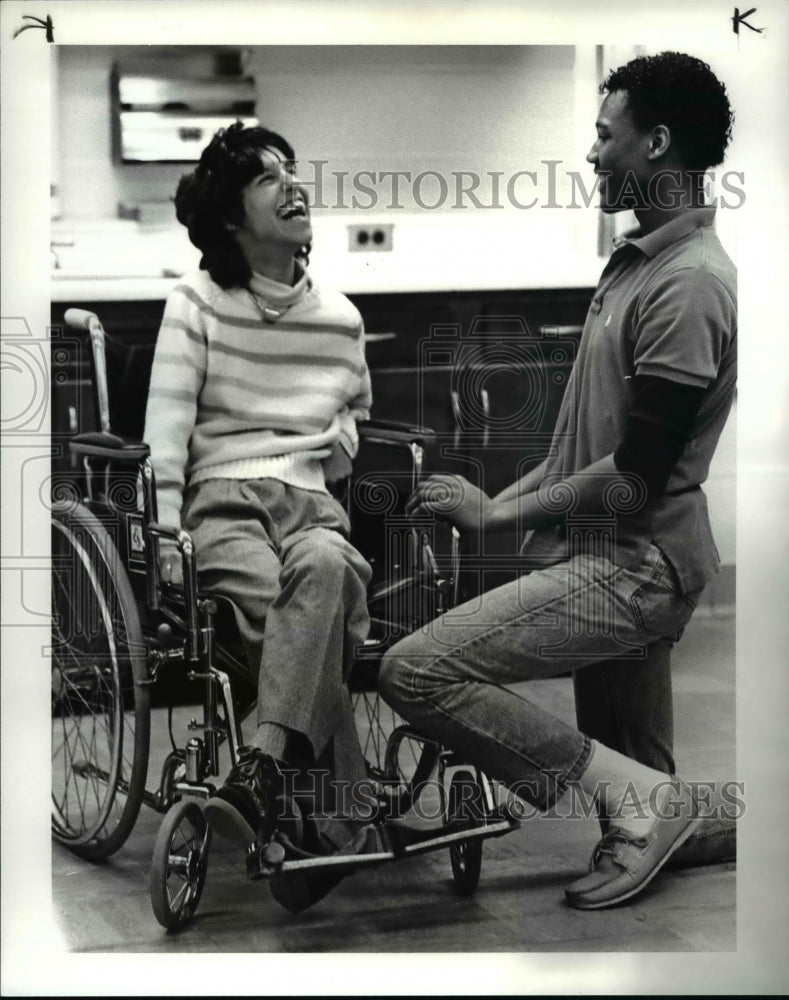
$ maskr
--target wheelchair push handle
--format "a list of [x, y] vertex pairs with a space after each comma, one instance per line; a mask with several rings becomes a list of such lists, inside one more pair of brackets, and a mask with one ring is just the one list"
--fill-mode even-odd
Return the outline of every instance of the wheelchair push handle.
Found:
[[78, 329], [82, 329], [90, 333], [92, 329], [97, 325], [101, 328], [101, 324], [96, 314], [87, 310], [72, 307], [66, 310], [64, 316], [66, 323], [73, 328]]
[[105, 334], [101, 323], [96, 314], [86, 310], [72, 307], [65, 311], [64, 318], [67, 324], [73, 328], [85, 330], [89, 334], [93, 357], [96, 382], [95, 388], [98, 413], [101, 433], [111, 433], [110, 422], [109, 397], [105, 349]]

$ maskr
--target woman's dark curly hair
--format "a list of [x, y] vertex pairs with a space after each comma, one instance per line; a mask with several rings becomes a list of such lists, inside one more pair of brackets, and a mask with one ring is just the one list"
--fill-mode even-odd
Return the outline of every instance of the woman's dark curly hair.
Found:
[[667, 126], [688, 170], [703, 171], [722, 162], [731, 136], [733, 116], [725, 87], [715, 76], [708, 65], [697, 58], [677, 52], [667, 51], [654, 56], [639, 57], [610, 73], [600, 88], [600, 92], [627, 91], [629, 109], [638, 128], [649, 129], [659, 124]]
[[[220, 129], [202, 153], [198, 164], [193, 172], [183, 175], [179, 182], [174, 200], [177, 219], [187, 228], [190, 241], [202, 252], [200, 268], [208, 271], [214, 281], [223, 288], [246, 287], [252, 275], [251, 269], [229, 226], [239, 226], [244, 220], [242, 192], [253, 178], [264, 171], [260, 153], [267, 148], [273, 148], [281, 152], [288, 161], [295, 161], [295, 151], [282, 136], [262, 127], [246, 127], [238, 121], [225, 129]], [[296, 254], [306, 263], [309, 251], [308, 245]]]

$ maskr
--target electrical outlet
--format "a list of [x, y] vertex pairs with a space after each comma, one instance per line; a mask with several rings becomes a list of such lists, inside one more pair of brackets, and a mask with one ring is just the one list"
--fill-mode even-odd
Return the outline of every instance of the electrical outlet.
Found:
[[383, 224], [361, 225], [348, 225], [349, 245], [349, 252], [372, 252], [391, 251], [393, 247], [393, 224]]

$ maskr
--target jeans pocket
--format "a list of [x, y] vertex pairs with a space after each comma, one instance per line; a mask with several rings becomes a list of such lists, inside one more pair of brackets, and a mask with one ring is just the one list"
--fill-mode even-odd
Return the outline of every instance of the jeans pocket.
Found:
[[630, 597], [630, 604], [635, 619], [641, 631], [650, 636], [665, 638], [675, 641], [679, 640], [696, 607], [695, 595], [681, 594], [672, 565], [661, 554], [662, 570], [653, 571], [651, 578], [638, 586]]
[[640, 629], [648, 635], [669, 639], [676, 642], [681, 636], [695, 609], [695, 605], [692, 600], [678, 593], [673, 594], [660, 587], [650, 583], [644, 583], [634, 592], [630, 599], [633, 614]]

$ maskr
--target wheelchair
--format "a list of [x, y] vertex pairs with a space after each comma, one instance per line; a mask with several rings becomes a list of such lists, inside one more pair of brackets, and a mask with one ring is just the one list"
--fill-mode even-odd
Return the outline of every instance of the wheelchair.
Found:
[[[233, 766], [243, 743], [241, 726], [257, 702], [257, 681], [245, 660], [228, 601], [199, 587], [195, 547], [186, 531], [175, 532], [158, 524], [155, 476], [147, 444], [113, 431], [106, 351], [120, 349], [94, 313], [70, 308], [65, 322], [89, 341], [98, 429], [80, 432], [69, 441], [70, 453], [81, 465], [79, 477], [54, 480], [52, 494], [52, 838], [83, 858], [99, 862], [120, 849], [131, 833], [143, 804], [164, 815], [151, 856], [150, 893], [155, 917], [168, 931], [183, 927], [194, 916], [206, 879], [211, 832], [199, 804], [215, 793], [223, 751]], [[375, 826], [375, 850], [362, 855], [300, 857], [276, 831], [268, 842], [248, 845], [247, 876], [264, 879], [301, 870], [355, 870], [440, 848], [449, 850], [454, 886], [469, 896], [479, 883], [483, 839], [511, 832], [520, 822], [485, 774], [403, 722], [377, 696], [374, 685], [381, 656], [395, 640], [445, 612], [458, 598], [460, 536], [451, 529], [447, 557], [436, 556], [435, 522], [417, 523], [396, 512], [398, 500], [418, 483], [431, 434], [430, 430], [374, 421], [360, 425], [361, 456], [376, 446], [406, 462], [400, 480], [380, 476], [377, 463], [348, 482], [343, 500], [354, 519], [377, 524], [375, 558], [363, 553], [378, 571], [369, 589], [370, 636], [356, 653], [349, 685], [369, 774], [386, 814]], [[152, 703], [164, 691], [171, 748], [153, 787], [148, 789]], [[164, 538], [176, 543], [181, 556], [183, 582], [177, 586], [161, 581], [157, 547]], [[202, 713], [176, 738], [172, 707], [185, 688], [199, 692]], [[417, 821], [426, 793], [437, 799], [429, 806], [431, 823]], [[117, 401], [114, 413], [140, 401]]]

